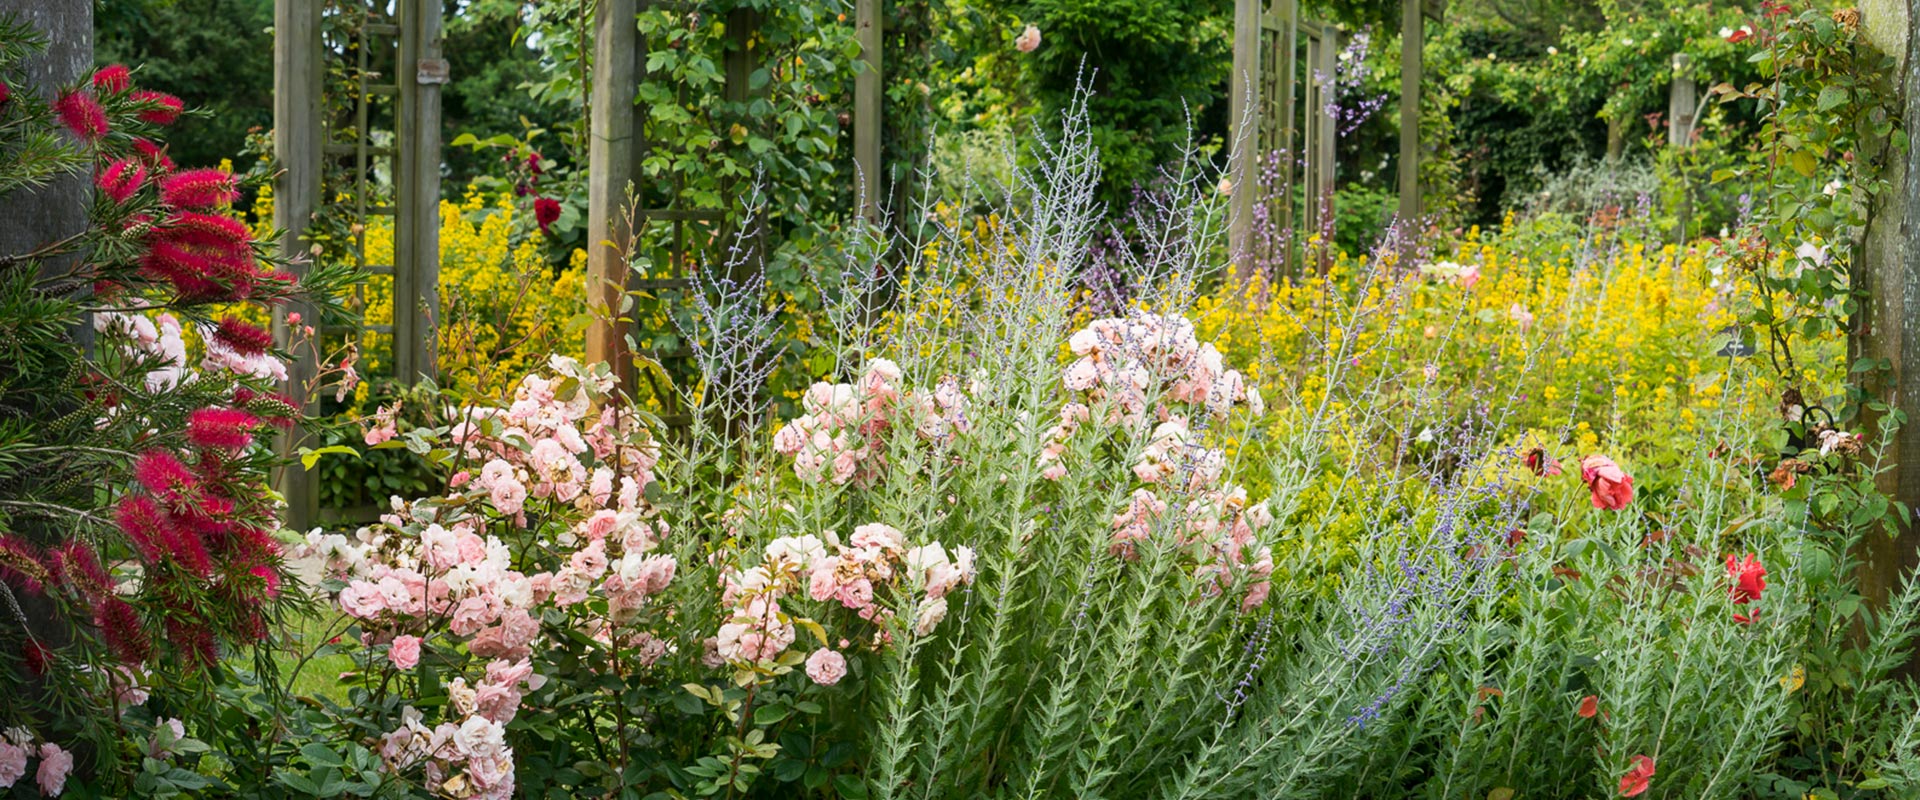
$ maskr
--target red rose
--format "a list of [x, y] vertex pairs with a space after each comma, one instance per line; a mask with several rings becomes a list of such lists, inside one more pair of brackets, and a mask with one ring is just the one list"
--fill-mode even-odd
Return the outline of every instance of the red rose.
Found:
[[1726, 570], [1733, 584], [1729, 586], [1729, 592], [1735, 604], [1744, 605], [1759, 600], [1766, 587], [1765, 578], [1767, 571], [1751, 552], [1743, 559], [1737, 561], [1733, 555], [1726, 556]]
[[551, 233], [550, 226], [559, 219], [561, 212], [561, 204], [556, 199], [541, 197], [534, 201], [534, 207], [535, 217], [543, 233]]

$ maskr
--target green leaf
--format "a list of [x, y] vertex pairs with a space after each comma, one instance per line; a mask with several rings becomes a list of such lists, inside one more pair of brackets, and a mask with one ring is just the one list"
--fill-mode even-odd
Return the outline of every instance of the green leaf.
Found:
[[1789, 158], [1790, 166], [1798, 173], [1804, 177], [1812, 178], [1817, 168], [1817, 160], [1811, 152], [1806, 150], [1795, 150]]
[[344, 760], [336, 753], [323, 745], [316, 743], [304, 745], [300, 750], [301, 754], [310, 762], [317, 766], [328, 767], [339, 767], [344, 765]]
[[316, 449], [300, 448], [299, 453], [304, 470], [312, 470], [322, 456], [330, 454], [347, 454], [352, 455], [356, 458], [361, 458], [360, 453], [355, 448], [345, 445], [332, 445]]
[[841, 797], [856, 800], [865, 800], [868, 796], [867, 788], [856, 775], [846, 774], [836, 775], [833, 782], [836, 791]]
[[1817, 110], [1821, 112], [1829, 111], [1846, 103], [1850, 98], [1849, 92], [1845, 87], [1834, 85], [1827, 85], [1821, 89], [1816, 102]]

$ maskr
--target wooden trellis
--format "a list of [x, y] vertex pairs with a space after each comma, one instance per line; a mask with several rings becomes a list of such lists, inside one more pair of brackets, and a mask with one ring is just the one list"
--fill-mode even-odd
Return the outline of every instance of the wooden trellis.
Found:
[[[317, 218], [329, 208], [348, 217], [347, 257], [372, 274], [392, 277], [393, 325], [364, 329], [391, 335], [393, 377], [409, 382], [437, 375], [435, 356], [439, 257], [438, 216], [441, 153], [440, 86], [447, 82], [447, 63], [440, 57], [443, 0], [276, 0], [274, 150], [281, 169], [275, 185], [275, 225], [288, 232], [281, 245], [298, 269], [316, 254], [311, 235]], [[287, 469], [278, 482], [289, 503], [288, 527], [302, 531], [317, 518], [317, 487], [305, 469]], [[369, 219], [390, 215], [394, 236], [392, 264], [368, 263], [365, 233]], [[290, 390], [304, 390], [321, 368], [312, 347], [300, 351], [289, 373]], [[284, 318], [275, 319], [276, 334], [283, 346], [293, 338]], [[341, 185], [324, 189], [322, 176], [331, 170], [344, 177]], [[309, 325], [320, 322], [311, 307], [295, 307]], [[376, 175], [387, 175], [392, 191], [380, 192]], [[299, 441], [297, 432], [285, 438], [287, 448]]]
[[[1324, 232], [1332, 219], [1338, 128], [1331, 106], [1342, 36], [1334, 26], [1302, 18], [1297, 0], [1236, 0], [1234, 54], [1230, 115], [1233, 145], [1231, 245], [1244, 273], [1264, 268], [1297, 274], [1300, 232]], [[1418, 110], [1424, 18], [1439, 18], [1445, 2], [1403, 0], [1405, 38], [1401, 105], [1400, 214], [1403, 219], [1416, 219], [1419, 213], [1418, 170]]]
[[[637, 16], [651, 10], [694, 10], [698, 4], [681, 0], [601, 0], [596, 7], [589, 129], [588, 285], [589, 304], [599, 318], [588, 328], [585, 352], [589, 361], [609, 363], [630, 396], [645, 380], [636, 363], [636, 356], [658, 361], [686, 358], [686, 351], [634, 351], [640, 332], [630, 314], [624, 312], [627, 295], [642, 291], [669, 297], [690, 287], [687, 272], [706, 245], [709, 263], [724, 264], [724, 249], [732, 244], [731, 228], [744, 210], [740, 207], [695, 208], [684, 206], [681, 180], [652, 181], [641, 169], [653, 146], [645, 130], [645, 109], [635, 108], [640, 79], [646, 70], [648, 43], [638, 35]], [[881, 168], [879, 123], [883, 101], [879, 77], [881, 33], [880, 0], [856, 0], [855, 22], [865, 64], [856, 76], [854, 121], [855, 161], [863, 181], [863, 215], [877, 216]], [[738, 8], [725, 21], [730, 40], [725, 65], [725, 92], [730, 100], [746, 101], [757, 52], [750, 46], [759, 24], [758, 12]], [[668, 225], [659, 253], [634, 253], [651, 225]], [[757, 242], [755, 259], [765, 259], [769, 236], [763, 226], [746, 238]], [[628, 258], [641, 255], [653, 270], [643, 278], [632, 269]], [[680, 103], [686, 104], [685, 87], [679, 87]], [[667, 422], [685, 422], [684, 416], [675, 414]]]

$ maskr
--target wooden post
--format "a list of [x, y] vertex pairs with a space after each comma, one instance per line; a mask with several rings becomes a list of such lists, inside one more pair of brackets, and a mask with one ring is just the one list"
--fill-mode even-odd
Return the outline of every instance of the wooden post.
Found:
[[861, 66], [855, 76], [853, 137], [855, 163], [860, 175], [860, 213], [871, 222], [877, 222], [881, 216], [881, 151], [884, 95], [882, 89], [882, 57], [884, 20], [880, 12], [882, 0], [856, 0], [855, 24], [857, 38], [861, 48]]
[[1330, 270], [1332, 262], [1333, 197], [1335, 188], [1336, 122], [1328, 108], [1333, 99], [1337, 67], [1336, 53], [1341, 48], [1339, 31], [1327, 23], [1312, 27], [1308, 48], [1311, 79], [1307, 89], [1304, 147], [1307, 168], [1304, 177], [1307, 229], [1324, 237], [1319, 247], [1316, 267], [1323, 276]]
[[[1894, 467], [1879, 474], [1878, 488], [1912, 508], [1920, 506], [1920, 223], [1920, 149], [1885, 152], [1885, 170], [1879, 177], [1887, 181], [1890, 189], [1875, 195], [1855, 250], [1854, 279], [1868, 297], [1851, 321], [1850, 360], [1885, 359], [1893, 365], [1891, 373], [1853, 373], [1866, 378], [1869, 393], [1906, 413], [1908, 422], [1896, 431], [1891, 442], [1879, 442], [1877, 423], [1880, 414], [1867, 409], [1859, 431], [1885, 447], [1882, 454]], [[1877, 47], [1901, 62], [1885, 89], [1901, 97], [1902, 123], [1907, 130], [1920, 130], [1920, 15], [1909, 14], [1904, 3], [1877, 0], [1860, 4], [1863, 33]], [[1903, 525], [1896, 537], [1869, 531], [1853, 554], [1859, 561], [1855, 574], [1866, 607], [1881, 612], [1920, 565], [1920, 524]], [[1920, 678], [1920, 658], [1910, 656], [1901, 674]]]
[[[282, 170], [274, 183], [274, 225], [285, 232], [279, 246], [295, 275], [303, 277], [313, 256], [305, 235], [321, 199], [322, 135], [321, 131], [322, 81], [320, 31], [321, 0], [275, 0], [275, 74], [273, 147]], [[287, 502], [285, 527], [304, 534], [319, 515], [317, 477], [296, 463], [281, 469], [274, 483]], [[319, 376], [319, 340], [293, 351], [285, 392], [302, 403], [304, 414], [318, 413], [317, 390], [309, 385]], [[271, 319], [276, 339], [284, 348], [302, 337], [287, 322], [287, 314], [300, 313], [303, 325], [320, 326], [316, 307], [307, 301], [295, 300]], [[304, 441], [304, 433], [297, 427], [280, 436], [278, 445], [283, 455], [290, 455]]]
[[396, 378], [408, 383], [436, 377], [439, 251], [438, 247], [441, 145], [440, 87], [448, 81], [448, 66], [441, 56], [442, 0], [400, 0], [401, 37], [396, 81], [399, 86], [395, 160], [396, 196], [393, 332]]
[[[751, 84], [752, 76], [762, 62], [755, 51], [760, 47], [756, 39], [763, 14], [751, 8], [741, 7], [729, 12], [725, 30], [730, 41], [724, 60], [726, 100], [742, 109], [750, 102], [755, 91]], [[767, 249], [767, 228], [764, 214], [755, 213], [750, 220], [754, 230], [736, 233], [739, 214], [724, 228], [723, 239], [727, 248], [736, 244], [751, 249], [741, 258], [728, 258], [728, 279], [742, 281], [761, 271]], [[745, 197], [746, 191], [735, 191], [736, 197]], [[736, 178], [736, 187], [744, 182]]]
[[[58, 88], [79, 81], [93, 66], [93, 10], [90, 2], [49, 3], [44, 0], [0, 0], [0, 11], [43, 35], [47, 48], [24, 62], [25, 87], [51, 101]], [[19, 255], [78, 233], [87, 226], [88, 204], [92, 196], [91, 173], [54, 176], [42, 188], [16, 189], [0, 197], [0, 255]], [[69, 269], [74, 262], [67, 256], [42, 262], [43, 274]], [[91, 326], [85, 326], [74, 333], [90, 338]]]
[[1675, 146], [1684, 147], [1690, 144], [1697, 111], [1697, 87], [1690, 69], [1690, 57], [1684, 53], [1674, 53], [1672, 60], [1673, 77], [1670, 92], [1670, 100], [1668, 114], [1668, 144]]
[[1296, 101], [1296, 88], [1299, 17], [1298, 0], [1278, 0], [1272, 24], [1278, 32], [1273, 63], [1278, 72], [1273, 86], [1280, 122], [1277, 141], [1268, 149], [1278, 154], [1275, 183], [1271, 188], [1274, 210], [1272, 223], [1276, 230], [1290, 234], [1283, 241], [1285, 249], [1280, 258], [1286, 275], [1297, 275], [1296, 247], [1302, 239], [1294, 235], [1296, 224], [1294, 189], [1296, 168], [1305, 155], [1299, 144], [1300, 116]]
[[633, 326], [625, 305], [630, 272], [627, 257], [632, 237], [626, 206], [626, 191], [633, 178], [634, 104], [637, 92], [637, 70], [632, 54], [637, 46], [636, 0], [599, 0], [596, 10], [590, 105], [589, 184], [587, 293], [589, 309], [600, 317], [588, 328], [585, 355], [590, 362], [609, 362], [624, 391], [634, 393], [635, 368], [628, 340]]
[[1230, 81], [1230, 112], [1231, 155], [1228, 168], [1229, 196], [1229, 251], [1242, 279], [1250, 277], [1254, 265], [1253, 253], [1254, 221], [1260, 171], [1261, 79], [1262, 0], [1235, 0], [1233, 70]]
[[[1422, 51], [1424, 43], [1424, 25], [1421, 0], [1402, 0], [1402, 14], [1401, 95], [1399, 109], [1400, 126], [1398, 187], [1399, 193], [1399, 219], [1403, 225], [1417, 225], [1421, 212], [1421, 203], [1418, 173], [1419, 151], [1419, 106], [1422, 77]], [[1411, 232], [1402, 232], [1408, 241], [1412, 240]]]

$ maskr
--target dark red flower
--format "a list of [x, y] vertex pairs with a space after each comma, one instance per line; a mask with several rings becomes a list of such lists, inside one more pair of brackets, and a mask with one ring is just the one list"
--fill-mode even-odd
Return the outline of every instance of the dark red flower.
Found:
[[125, 92], [130, 86], [130, 70], [123, 64], [112, 64], [99, 70], [93, 75], [92, 84], [96, 89], [109, 93], [116, 93]]
[[[245, 356], [255, 356], [264, 352], [274, 344], [271, 332], [237, 317], [229, 316], [222, 319], [213, 332], [213, 338], [236, 353]], [[236, 402], [246, 402], [236, 398]]]
[[265, 594], [270, 598], [278, 596], [280, 584], [280, 575], [268, 565], [257, 565], [249, 573], [263, 581]]
[[118, 204], [124, 204], [139, 190], [144, 183], [146, 175], [146, 166], [139, 161], [131, 159], [120, 159], [110, 164], [96, 176], [96, 184], [101, 192]]
[[53, 657], [53, 653], [35, 639], [28, 639], [23, 646], [23, 659], [28, 672], [36, 677], [45, 675], [49, 670]]
[[148, 250], [141, 260], [143, 271], [151, 277], [168, 281], [184, 296], [199, 299], [242, 299], [251, 295], [259, 276], [248, 229], [240, 221], [221, 215], [179, 211], [154, 228], [146, 238]]
[[1506, 533], [1506, 542], [1510, 548], [1516, 547], [1526, 541], [1526, 530], [1519, 528], [1515, 528]]
[[84, 92], [71, 92], [59, 96], [51, 106], [61, 123], [82, 140], [89, 142], [97, 141], [109, 131], [108, 121], [104, 109], [92, 95]]
[[536, 221], [543, 233], [550, 233], [550, 226], [559, 219], [561, 212], [561, 204], [556, 199], [541, 197], [536, 199], [533, 203]]
[[141, 624], [138, 613], [133, 606], [120, 598], [109, 595], [101, 600], [94, 609], [94, 621], [108, 647], [122, 663], [135, 665], [145, 663], [152, 655], [152, 641]]
[[1577, 712], [1578, 717], [1589, 719], [1595, 717], [1598, 711], [1597, 696], [1593, 695], [1587, 695], [1581, 699]]
[[1767, 571], [1751, 552], [1743, 559], [1737, 561], [1733, 555], [1726, 556], [1726, 569], [1732, 583], [1729, 587], [1729, 592], [1735, 604], [1743, 605], [1760, 600], [1766, 587], [1765, 578]]
[[212, 210], [224, 207], [238, 199], [239, 195], [233, 175], [216, 169], [195, 169], [178, 172], [161, 181], [161, 201], [177, 208], [201, 210]]
[[1548, 454], [1541, 448], [1536, 447], [1527, 451], [1523, 458], [1525, 465], [1537, 476], [1556, 476], [1563, 473], [1558, 461]]
[[212, 407], [196, 410], [190, 414], [187, 423], [187, 438], [196, 445], [207, 448], [229, 450], [240, 450], [250, 445], [253, 439], [252, 431], [261, 423], [256, 417], [244, 410]]
[[165, 126], [174, 123], [184, 109], [184, 103], [178, 98], [169, 94], [148, 90], [140, 90], [133, 93], [132, 100], [144, 107], [138, 114], [140, 119], [155, 124]]
[[0, 104], [4, 104], [10, 100], [11, 92], [9, 85], [4, 81], [0, 81]]
[[1651, 778], [1655, 775], [1655, 760], [1645, 755], [1636, 755], [1632, 757], [1633, 764], [1629, 771], [1620, 779], [1619, 788], [1620, 795], [1624, 797], [1633, 797], [1644, 793], [1649, 787]]
[[526, 164], [532, 175], [539, 176], [543, 174], [543, 169], [541, 163], [541, 155], [536, 151], [530, 151], [526, 160]]

